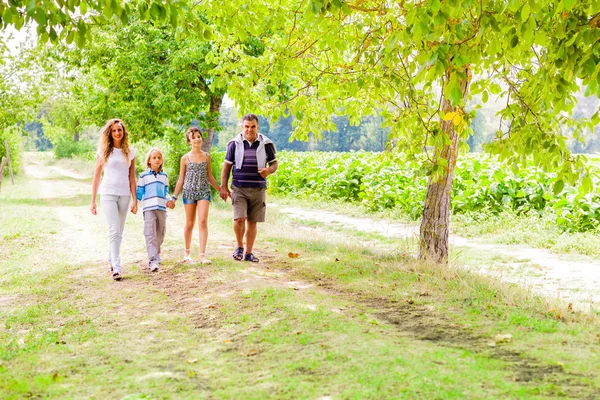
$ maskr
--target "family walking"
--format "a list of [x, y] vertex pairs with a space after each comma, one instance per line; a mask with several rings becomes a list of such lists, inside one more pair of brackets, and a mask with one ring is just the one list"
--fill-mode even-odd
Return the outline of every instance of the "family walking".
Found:
[[[148, 266], [153, 273], [159, 270], [161, 261], [161, 248], [166, 232], [167, 208], [174, 209], [181, 193], [185, 216], [183, 262], [191, 262], [192, 235], [197, 218], [199, 237], [198, 263], [212, 264], [206, 256], [208, 236], [208, 214], [211, 197], [211, 185], [225, 202], [231, 196], [233, 212], [233, 227], [236, 243], [232, 258], [252, 262], [260, 261], [252, 252], [257, 235], [257, 223], [265, 221], [266, 205], [266, 178], [277, 170], [276, 150], [273, 142], [259, 132], [258, 116], [249, 114], [241, 118], [242, 132], [229, 141], [221, 175], [221, 185], [213, 178], [210, 154], [201, 150], [205, 130], [191, 126], [185, 133], [185, 139], [192, 149], [181, 158], [179, 175], [173, 194], [169, 195], [169, 182], [167, 174], [163, 170], [164, 155], [160, 149], [152, 147], [145, 159], [145, 170], [135, 182], [136, 151], [130, 145], [127, 129], [121, 119], [110, 119], [101, 130], [92, 185], [91, 213], [97, 215], [96, 196], [100, 193], [100, 204], [108, 224], [109, 240], [108, 263], [113, 280], [122, 280], [120, 250], [128, 210], [136, 215], [141, 200], [144, 222], [144, 234], [148, 256]], [[232, 181], [229, 189], [230, 175]]]

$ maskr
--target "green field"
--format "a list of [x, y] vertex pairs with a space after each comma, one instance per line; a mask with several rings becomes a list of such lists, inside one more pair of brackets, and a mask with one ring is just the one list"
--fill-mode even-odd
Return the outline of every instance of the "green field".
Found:
[[[459, 268], [422, 265], [413, 260], [414, 243], [290, 217], [270, 207], [267, 222], [261, 225], [256, 250], [262, 261], [257, 265], [234, 261], [230, 256], [234, 245], [229, 205], [216, 200], [210, 210], [209, 266], [181, 264], [183, 215], [181, 204], [170, 213], [161, 273], [151, 274], [146, 268], [141, 216], [129, 215], [123, 245], [124, 281], [111, 281], [104, 259], [108, 241], [103, 217], [89, 214], [90, 163], [59, 162], [33, 154], [26, 157], [27, 173], [18, 177], [14, 186], [4, 181], [0, 198], [0, 375], [0, 398], [356, 398], [593, 398], [600, 392], [598, 318], [595, 314], [573, 310], [567, 304], [540, 298], [521, 288]], [[306, 203], [271, 196], [273, 200], [306, 208]], [[68, 178], [64, 170], [81, 173], [85, 179]]]

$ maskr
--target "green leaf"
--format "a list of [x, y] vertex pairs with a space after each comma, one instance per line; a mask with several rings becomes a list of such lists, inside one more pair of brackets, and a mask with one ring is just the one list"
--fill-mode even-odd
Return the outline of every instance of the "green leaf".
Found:
[[450, 101], [453, 106], [455, 106], [459, 105], [462, 99], [462, 92], [459, 87], [454, 87], [450, 90], [449, 99]]
[[78, 31], [75, 35], [74, 39], [76, 44], [79, 48], [83, 48], [85, 45], [85, 34], [80, 31]]
[[150, 8], [150, 14], [154, 20], [155, 19], [158, 20], [160, 16], [161, 13], [159, 5], [155, 3], [153, 3]]
[[437, 14], [439, 12], [441, 5], [441, 4], [439, 0], [434, 0], [429, 2], [427, 7], [433, 14]]
[[576, 3], [576, 0], [563, 0], [563, 9], [567, 11], [571, 11]]
[[2, 14], [2, 19], [3, 19], [5, 24], [10, 24], [12, 21], [12, 8], [8, 7], [9, 8], [6, 8]]
[[66, 37], [66, 42], [67, 44], [71, 44], [73, 42], [74, 36], [74, 31], [70, 30]]
[[556, 196], [557, 195], [562, 192], [563, 188], [564, 190], [565, 182], [561, 179], [557, 179], [554, 184], [553, 187], [553, 192]]
[[524, 22], [528, 20], [530, 13], [531, 9], [529, 4], [530, 3], [526, 2], [521, 9], [521, 20]]
[[511, 39], [510, 44], [511, 48], [513, 48], [517, 46], [519, 42], [519, 37], [516, 35], [514, 35]]
[[581, 183], [581, 187], [584, 193], [590, 193], [593, 189], [593, 183], [592, 179], [590, 175], [586, 174], [582, 179]]
[[482, 96], [481, 98], [483, 103], [487, 103], [489, 95], [488, 96], [488, 91], [484, 91], [482, 92]]
[[447, 19], [446, 15], [442, 12], [441, 13], [437, 13], [434, 17], [434, 24], [437, 26], [442, 26], [446, 23]]

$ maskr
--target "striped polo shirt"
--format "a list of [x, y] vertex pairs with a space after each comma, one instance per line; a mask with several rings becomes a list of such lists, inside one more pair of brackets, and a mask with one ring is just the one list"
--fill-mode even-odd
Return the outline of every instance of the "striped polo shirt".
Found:
[[[228, 144], [225, 161], [233, 165], [232, 181], [232, 185], [241, 188], [266, 188], [266, 179], [261, 176], [258, 172], [258, 166], [256, 152], [260, 142], [257, 139], [252, 145], [245, 139], [243, 140], [244, 148], [244, 154], [243, 163], [241, 168], [236, 168], [235, 161], [235, 148], [236, 144], [233, 141]], [[276, 160], [275, 149], [273, 143], [267, 143], [265, 147], [267, 165]]]
[[136, 195], [137, 199], [143, 201], [143, 211], [160, 210], [166, 211], [166, 202], [171, 199], [168, 193], [168, 175], [162, 171], [156, 173], [151, 168], [140, 175], [137, 185]]

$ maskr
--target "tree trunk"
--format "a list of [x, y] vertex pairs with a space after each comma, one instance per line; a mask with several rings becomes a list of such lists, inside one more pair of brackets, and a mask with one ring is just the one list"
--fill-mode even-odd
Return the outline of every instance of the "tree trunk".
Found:
[[[439, 149], [435, 148], [434, 163], [440, 158], [446, 159], [448, 166], [442, 177], [435, 181], [429, 178], [420, 231], [420, 248], [419, 259], [445, 264], [448, 260], [448, 250], [450, 207], [450, 202], [455, 169], [460, 138], [460, 132], [456, 131], [452, 120], [446, 121], [442, 120], [439, 125], [449, 138], [451, 143]], [[463, 100], [467, 96], [472, 73], [465, 67], [465, 78], [460, 81]], [[459, 108], [452, 106], [449, 100], [444, 97], [442, 107], [445, 114], [455, 111]], [[445, 74], [450, 78], [450, 70]]]
[[75, 142], [79, 142], [80, 138], [79, 125], [80, 127], [80, 124], [78, 118], [75, 122], [73, 138], [74, 143]]
[[218, 124], [219, 115], [223, 99], [223, 95], [211, 95], [208, 117], [209, 126], [206, 137], [203, 142], [202, 149], [204, 151], [209, 152], [213, 142], [215, 133], [215, 128]]

